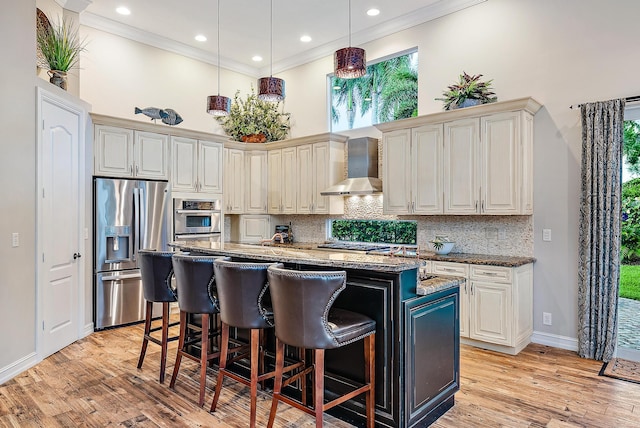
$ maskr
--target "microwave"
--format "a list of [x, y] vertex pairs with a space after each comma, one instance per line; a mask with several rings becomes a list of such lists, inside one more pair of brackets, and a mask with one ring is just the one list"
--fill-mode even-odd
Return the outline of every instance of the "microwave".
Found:
[[209, 235], [219, 235], [221, 231], [221, 201], [217, 199], [211, 200], [174, 199], [174, 238], [179, 239], [188, 238], [188, 235], [198, 235], [198, 237]]

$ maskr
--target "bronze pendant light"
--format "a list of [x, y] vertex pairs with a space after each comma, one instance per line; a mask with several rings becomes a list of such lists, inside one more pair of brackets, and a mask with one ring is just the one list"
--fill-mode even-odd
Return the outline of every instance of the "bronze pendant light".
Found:
[[270, 23], [270, 76], [258, 79], [258, 98], [265, 101], [276, 102], [282, 101], [285, 97], [285, 83], [283, 79], [272, 77], [273, 69], [272, 71], [273, 59], [273, 0], [270, 0], [270, 16], [271, 14]]
[[349, 0], [349, 47], [344, 48], [337, 50], [334, 54], [334, 73], [337, 78], [347, 79], [358, 78], [366, 75], [366, 54], [364, 49], [351, 46], [351, 0]]
[[231, 102], [230, 98], [219, 95], [220, 87], [220, 0], [218, 0], [217, 3], [217, 80], [218, 94], [209, 96], [207, 98], [207, 112], [214, 116], [228, 116], [230, 111]]

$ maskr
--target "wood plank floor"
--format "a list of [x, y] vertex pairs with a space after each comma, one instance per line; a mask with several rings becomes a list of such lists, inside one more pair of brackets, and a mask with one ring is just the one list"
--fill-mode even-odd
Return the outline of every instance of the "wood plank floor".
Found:
[[[207, 411], [212, 397], [213, 369], [207, 387], [207, 399], [204, 409], [197, 407], [197, 365], [185, 359], [174, 392], [168, 388], [175, 352], [175, 341], [169, 354], [167, 379], [163, 385], [157, 382], [159, 348], [150, 343], [143, 369], [136, 368], [142, 334], [142, 327], [138, 325], [96, 333], [65, 348], [24, 373], [0, 386], [0, 427], [244, 427], [248, 425], [248, 389], [231, 380], [226, 380], [217, 411], [211, 414]], [[438, 427], [640, 427], [640, 385], [597, 375], [602, 363], [581, 359], [573, 352], [533, 344], [514, 357], [462, 345], [461, 376], [461, 389], [456, 395], [456, 404], [432, 426]], [[314, 427], [314, 418], [280, 403], [276, 427]], [[259, 392], [258, 411], [258, 426], [266, 426], [271, 396], [265, 392]], [[327, 415], [325, 419], [325, 427], [350, 427], [350, 425]]]

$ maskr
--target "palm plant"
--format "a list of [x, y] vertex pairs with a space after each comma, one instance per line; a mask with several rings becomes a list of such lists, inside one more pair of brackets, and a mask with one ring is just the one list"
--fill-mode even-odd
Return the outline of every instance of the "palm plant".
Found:
[[405, 65], [393, 71], [380, 96], [379, 121], [382, 122], [417, 116], [418, 108], [418, 78], [417, 71], [408, 65]]
[[436, 98], [436, 100], [443, 101], [445, 110], [455, 109], [460, 107], [464, 107], [465, 101], [470, 100], [475, 100], [475, 104], [483, 104], [497, 101], [495, 94], [492, 90], [491, 86], [492, 80], [485, 82], [480, 81], [481, 74], [473, 76], [464, 72], [459, 77], [459, 81], [449, 86], [447, 90], [443, 92], [443, 98]]

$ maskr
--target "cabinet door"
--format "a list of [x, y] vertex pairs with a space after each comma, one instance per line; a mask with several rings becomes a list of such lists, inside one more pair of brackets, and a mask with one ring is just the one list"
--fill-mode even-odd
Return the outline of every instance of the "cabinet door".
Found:
[[444, 214], [475, 214], [479, 212], [478, 156], [479, 146], [479, 119], [465, 119], [444, 124], [444, 207]]
[[462, 283], [460, 285], [460, 324], [459, 322], [460, 330], [460, 337], [469, 337], [470, 334], [469, 327], [470, 322], [469, 317], [469, 302], [470, 298], [469, 289], [470, 288], [468, 278]]
[[512, 325], [513, 311], [511, 301], [511, 284], [505, 284], [470, 280], [470, 305], [469, 309], [470, 315], [470, 338], [502, 345], [512, 346]]
[[133, 130], [99, 125], [95, 125], [95, 145], [94, 174], [98, 176], [107, 176], [128, 177], [133, 175]]
[[169, 179], [168, 169], [169, 140], [167, 135], [158, 134], [149, 132], [136, 131], [135, 134], [134, 154], [135, 158], [134, 172], [135, 177], [153, 179]]
[[410, 214], [411, 204], [412, 199], [411, 192], [411, 130], [399, 130], [394, 132], [384, 133], [383, 138], [383, 212], [386, 214]]
[[460, 286], [460, 320], [459, 324], [461, 337], [469, 337], [469, 314], [470, 284], [469, 280], [470, 272], [469, 264], [451, 262], [433, 261], [431, 264], [430, 272], [437, 275], [445, 275], [462, 277], [466, 279]]
[[282, 166], [282, 149], [268, 151], [267, 159], [268, 181], [267, 185], [268, 187], [267, 203], [268, 201], [268, 213], [273, 214], [277, 214], [281, 213], [282, 201], [283, 173]]
[[533, 214], [533, 116], [525, 112], [521, 112], [520, 132], [521, 136], [521, 156], [522, 174], [520, 175], [522, 182], [521, 209], [520, 214]]
[[314, 180], [313, 155], [313, 144], [307, 144], [296, 147], [297, 165], [297, 177], [298, 181], [297, 192], [297, 200], [296, 205], [298, 214], [309, 214], [313, 213], [313, 199], [314, 189], [313, 184]]
[[265, 214], [267, 210], [267, 152], [263, 151], [253, 151], [245, 153], [245, 185], [246, 189], [245, 208], [245, 213], [261, 214]]
[[181, 137], [171, 137], [172, 153], [172, 171], [171, 175], [172, 191], [176, 192], [179, 191], [191, 192], [197, 190], [197, 141], [193, 139]]
[[272, 232], [270, 225], [270, 217], [267, 215], [244, 215], [240, 217], [240, 242], [247, 243], [258, 243], [263, 239], [270, 239]]
[[199, 143], [198, 168], [198, 189], [200, 192], [215, 193], [223, 193], [223, 169], [222, 165], [223, 157], [223, 145], [220, 143], [201, 141]]
[[298, 183], [298, 179], [296, 175], [296, 147], [282, 148], [282, 208], [281, 212], [285, 214], [291, 214], [296, 213], [296, 195]]
[[227, 213], [234, 214], [240, 214], [243, 212], [244, 186], [244, 155], [243, 151], [235, 149], [228, 149], [227, 155], [228, 157], [226, 164], [227, 169], [225, 175], [227, 183], [225, 195]]
[[481, 189], [482, 193], [481, 212], [485, 214], [518, 214], [520, 210], [520, 188], [522, 183], [519, 177], [521, 172], [520, 163], [521, 156], [520, 147], [519, 121], [520, 117], [519, 112], [509, 112], [482, 117], [481, 122], [482, 135], [481, 176]]
[[443, 144], [443, 129], [442, 125], [418, 127], [412, 130], [411, 151], [412, 187], [412, 214], [443, 214], [442, 160]]

